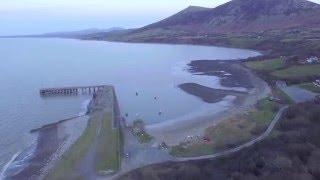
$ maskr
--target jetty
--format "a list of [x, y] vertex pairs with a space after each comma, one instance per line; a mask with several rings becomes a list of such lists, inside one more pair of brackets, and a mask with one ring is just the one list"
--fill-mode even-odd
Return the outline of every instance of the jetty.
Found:
[[59, 95], [76, 95], [80, 93], [84, 94], [84, 93], [88, 94], [92, 94], [105, 87], [105, 85], [98, 85], [96, 86], [84, 86], [66, 87], [48, 88], [46, 88], [40, 89], [40, 95], [42, 96]]

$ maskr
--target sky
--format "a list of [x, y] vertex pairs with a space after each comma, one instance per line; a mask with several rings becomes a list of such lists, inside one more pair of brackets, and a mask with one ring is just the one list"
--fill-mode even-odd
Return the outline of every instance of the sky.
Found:
[[[215, 7], [229, 1], [230, 0], [0, 0], [0, 35], [12, 35], [33, 34], [49, 32], [74, 30], [78, 30], [90, 28], [102, 28], [117, 27], [132, 28], [139, 27], [161, 20], [191, 5], [207, 7]], [[320, 3], [320, 0], [312, 0], [319, 3]]]

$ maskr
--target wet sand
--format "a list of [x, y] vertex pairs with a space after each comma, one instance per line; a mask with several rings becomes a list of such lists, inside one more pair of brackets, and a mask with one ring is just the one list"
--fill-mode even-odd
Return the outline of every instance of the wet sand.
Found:
[[246, 95], [248, 95], [248, 93], [247, 92], [243, 92], [232, 90], [215, 89], [204, 86], [194, 83], [187, 83], [179, 85], [179, 88], [186, 92], [187, 93], [198, 97], [202, 99], [204, 102], [209, 103], [217, 103], [221, 101], [226, 97], [229, 95], [235, 96], [238, 98], [242, 98]]
[[189, 67], [188, 71], [194, 74], [197, 75], [215, 76], [220, 78], [220, 82], [222, 86], [227, 87], [240, 87], [244, 88], [251, 89], [255, 87], [253, 82], [249, 80], [250, 72], [247, 72], [249, 71], [243, 68], [245, 67], [240, 66], [238, 61], [234, 61], [210, 60], [199, 60], [195, 61], [191, 61], [188, 65]]
[[68, 149], [83, 132], [86, 126], [88, 118], [85, 116], [80, 116], [71, 118], [47, 125], [30, 132], [36, 135], [35, 142], [26, 149], [19, 154], [9, 165], [4, 174], [4, 179], [42, 179], [49, 170], [53, 165], [58, 158]]
[[10, 165], [6, 171], [5, 174], [6, 179], [42, 179], [55, 162], [75, 141], [79, 137], [86, 126], [87, 121], [87, 117], [80, 117], [71, 121], [65, 121], [60, 123], [52, 124], [48, 126], [38, 129], [37, 133], [36, 143], [28, 148], [18, 155]]
[[[58, 149], [61, 142], [58, 138], [58, 129], [57, 125], [48, 128], [44, 128], [39, 131], [39, 135], [38, 135], [36, 148], [34, 152], [34, 154], [30, 154], [30, 159], [23, 163], [26, 163], [21, 165], [23, 166], [27, 166], [20, 171], [17, 171], [14, 167], [11, 171], [13, 172], [6, 178], [11, 179], [36, 179], [40, 177], [42, 173], [42, 169], [51, 159], [54, 154]], [[16, 159], [15, 161], [18, 162], [28, 157], [28, 154], [24, 154], [27, 152], [21, 153]]]
[[220, 121], [245, 112], [247, 111], [260, 99], [267, 96], [271, 91], [267, 83], [260, 79], [249, 70], [240, 65], [239, 62], [221, 61], [213, 61], [206, 60], [202, 61], [192, 61], [189, 65], [189, 71], [196, 75], [216, 76], [220, 78], [221, 85], [228, 88], [239, 87], [247, 89], [247, 92], [227, 91], [229, 90], [214, 89], [195, 84], [189, 83], [180, 85], [180, 88], [191, 95], [201, 98], [204, 102], [211, 103], [219, 103], [219, 107], [211, 110], [196, 114], [157, 124], [147, 126], [148, 133], [155, 137], [158, 142], [165, 142], [169, 145], [174, 145], [178, 144], [182, 141], [184, 141], [187, 136], [203, 135], [204, 131], [207, 127], [216, 125]]

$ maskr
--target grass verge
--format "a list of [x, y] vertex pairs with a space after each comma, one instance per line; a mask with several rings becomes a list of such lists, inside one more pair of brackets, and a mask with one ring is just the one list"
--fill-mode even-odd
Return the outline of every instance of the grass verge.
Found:
[[308, 77], [313, 76], [318, 76], [320, 73], [320, 64], [315, 64], [317, 65], [299, 65], [301, 66], [295, 65], [285, 69], [272, 72], [271, 75], [281, 79], [292, 79]]
[[96, 130], [98, 125], [98, 121], [94, 119], [90, 119], [88, 123], [88, 127], [86, 128], [84, 132], [81, 136], [70, 148], [66, 153], [64, 153], [59, 161], [55, 166], [50, 172], [46, 178], [47, 179], [52, 179], [57, 180], [66, 178], [72, 176], [73, 172], [74, 169], [76, 165], [82, 159], [78, 157], [84, 157], [87, 151], [89, 150], [90, 146], [96, 135]]
[[98, 139], [96, 157], [98, 157], [98, 159], [96, 163], [96, 171], [99, 172], [108, 171], [112, 171], [114, 172], [120, 169], [120, 158], [121, 157], [120, 152], [120, 132], [119, 128], [112, 129], [112, 114], [108, 113], [104, 115], [104, 118], [102, 122], [102, 127], [98, 136]]
[[277, 59], [273, 59], [258, 61], [250, 61], [245, 63], [245, 64], [248, 68], [256, 70], [269, 71], [276, 70], [284, 67], [285, 65], [284, 61], [283, 61], [279, 58], [275, 58]]

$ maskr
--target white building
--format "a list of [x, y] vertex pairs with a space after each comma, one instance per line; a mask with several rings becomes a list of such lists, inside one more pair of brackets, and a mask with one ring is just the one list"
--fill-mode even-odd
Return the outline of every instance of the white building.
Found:
[[315, 85], [313, 86], [320, 87], [320, 80], [316, 80], [313, 84]]
[[317, 63], [319, 63], [320, 61], [318, 57], [314, 56], [312, 57], [310, 57], [306, 59], [306, 62], [310, 64]]

